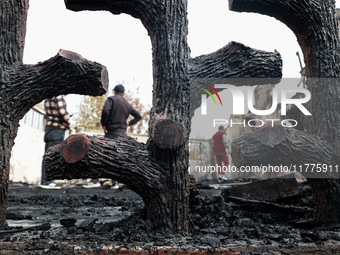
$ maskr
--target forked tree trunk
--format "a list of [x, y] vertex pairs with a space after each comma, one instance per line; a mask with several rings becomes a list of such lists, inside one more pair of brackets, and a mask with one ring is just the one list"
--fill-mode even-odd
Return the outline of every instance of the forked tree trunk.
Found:
[[[66, 0], [66, 5], [69, 9], [77, 11], [86, 9], [93, 10], [108, 10], [114, 14], [125, 13], [140, 19], [147, 30], [151, 39], [153, 56], [153, 71], [154, 75], [153, 94], [153, 106], [149, 126], [150, 137], [147, 151], [142, 151], [143, 155], [137, 162], [141, 165], [135, 170], [139, 170], [136, 177], [129, 179], [117, 176], [117, 179], [127, 184], [144, 198], [147, 209], [148, 217], [153, 220], [156, 227], [176, 232], [188, 233], [188, 138], [190, 131], [190, 119], [189, 115], [190, 99], [190, 86], [187, 71], [187, 62], [189, 58], [189, 49], [187, 43], [187, 33], [188, 25], [186, 13], [187, 9], [187, 2], [182, 0], [166, 1], [158, 1], [144, 0], [130, 1], [126, 0], [120, 1], [111, 0], [91, 1]], [[167, 135], [173, 139], [175, 135], [179, 139], [174, 143], [170, 138], [165, 141], [159, 136], [168, 130], [172, 131]], [[150, 164], [155, 164], [153, 171], [142, 164], [143, 156], [145, 160], [150, 159]], [[134, 166], [129, 166], [129, 155], [123, 156], [127, 161], [125, 170]], [[151, 184], [147, 182], [147, 177], [143, 175], [151, 174]], [[132, 154], [137, 157], [140, 152], [136, 151]], [[46, 159], [47, 169], [51, 162]], [[138, 184], [132, 181], [140, 178]], [[117, 145], [119, 152], [122, 144]], [[96, 145], [91, 142], [91, 147]], [[86, 168], [89, 173], [91, 168]], [[51, 173], [55, 171], [49, 169]]]
[[[151, 137], [146, 152], [145, 147], [141, 148], [141, 157], [131, 152], [139, 146], [132, 141], [127, 153], [138, 159], [137, 164], [140, 168], [141, 172], [134, 172], [138, 177], [144, 172], [144, 186], [140, 181], [132, 182], [131, 187], [142, 196], [146, 204], [149, 217], [160, 227], [178, 232], [188, 232], [188, 184], [187, 179], [188, 157], [188, 137], [190, 130], [190, 121], [189, 110], [190, 96], [189, 77], [195, 77], [195, 72], [199, 72], [210, 61], [207, 57], [194, 62], [191, 76], [187, 74], [187, 64], [189, 52], [186, 39], [187, 31], [186, 0], [168, 1], [136, 0], [132, 1], [99, 0], [95, 1], [71, 1], [65, 1], [68, 8], [75, 10], [87, 9], [92, 10], [108, 10], [114, 14], [127, 13], [141, 20], [148, 31], [153, 45], [154, 85], [154, 104], [150, 126]], [[105, 67], [82, 58], [78, 54], [62, 50], [54, 57], [36, 65], [23, 65], [22, 58], [24, 45], [28, 0], [2, 0], [0, 4], [0, 29], [7, 32], [0, 34], [0, 48], [1, 52], [0, 65], [0, 171], [1, 178], [0, 189], [0, 228], [6, 227], [6, 207], [8, 191], [9, 162], [11, 149], [18, 129], [18, 122], [30, 108], [44, 99], [61, 94], [75, 93], [91, 95], [102, 95], [108, 87], [107, 71]], [[264, 64], [263, 73], [259, 77], [267, 77], [269, 69], [281, 73], [281, 61], [278, 54], [274, 53], [277, 64], [273, 69]], [[266, 53], [253, 51], [252, 63], [261, 63]], [[127, 183], [137, 177], [132, 177], [128, 180], [118, 176], [120, 170], [112, 176]], [[243, 46], [239, 46], [241, 56], [247, 56], [251, 51], [247, 48], [243, 52]], [[222, 63], [229, 54], [218, 54], [220, 58], [217, 62]], [[122, 170], [130, 169], [129, 165], [124, 160]], [[247, 72], [246, 64], [240, 69], [240, 73]], [[69, 173], [64, 172], [67, 178], [73, 178]], [[148, 194], [139, 187], [147, 187]], [[123, 141], [118, 147], [122, 147], [128, 141]], [[98, 176], [90, 171], [88, 176]], [[150, 159], [149, 163], [142, 164], [146, 159]], [[120, 157], [122, 151], [116, 149]], [[98, 156], [105, 158], [105, 153]], [[152, 169], [157, 171], [146, 171]], [[234, 64], [232, 60], [230, 66]], [[272, 61], [263, 61], [267, 63]]]
[[[277, 155], [277, 164], [283, 161], [298, 165], [302, 163], [307, 164], [322, 162], [335, 168], [340, 165], [340, 106], [339, 57], [340, 49], [338, 27], [335, 12], [335, 0], [318, 0], [314, 1], [302, 0], [297, 1], [275, 0], [229, 0], [230, 9], [236, 11], [254, 12], [269, 15], [285, 23], [295, 34], [302, 49], [306, 65], [307, 83], [312, 96], [307, 106], [312, 115], [303, 119], [304, 128], [311, 135], [299, 133], [296, 142], [301, 150], [290, 148], [291, 152], [284, 153], [287, 157], [283, 160], [283, 155]], [[307, 177], [313, 189], [316, 200], [315, 216], [323, 223], [340, 223], [340, 183], [337, 175], [329, 178], [330, 167], [326, 175], [321, 174], [313, 175], [309, 172]], [[259, 143], [255, 145], [249, 137], [242, 137], [232, 146], [243, 156], [235, 158], [235, 164], [249, 164], [253, 156], [244, 154], [246, 147], [251, 145], [256, 152], [261, 151], [261, 156], [265, 158], [273, 153], [272, 147], [262, 148], [263, 144]], [[273, 148], [280, 148], [282, 144], [275, 144], [276, 136], [272, 138]], [[294, 136], [296, 132], [289, 132], [284, 137]], [[315, 145], [309, 142], [314, 139]], [[311, 137], [309, 141], [303, 138]]]
[[[190, 85], [194, 86], [192, 80], [198, 77], [198, 73], [206, 68], [211, 60], [222, 65], [221, 70], [204, 70], [213, 76], [219, 73], [219, 77], [235, 77], [236, 70], [229, 67], [236, 61], [224, 61], [234, 53], [234, 59], [238, 55], [248, 63], [261, 63], [263, 67], [258, 68], [261, 77], [267, 77], [270, 70], [281, 76], [281, 59], [278, 53], [271, 53], [259, 52], [235, 43], [211, 56], [191, 61], [190, 74], [188, 73], [189, 49], [187, 42], [187, 0], [162, 1], [140, 0], [133, 1], [125, 0], [121, 1], [111, 0], [92, 1], [74, 0], [66, 0], [66, 4], [69, 9], [77, 11], [84, 10], [107, 10], [114, 14], [126, 13], [140, 19], [149, 33], [153, 51], [153, 105], [149, 127], [150, 137], [146, 147], [128, 138], [121, 138], [113, 140], [101, 139], [79, 136], [70, 137], [66, 142], [48, 152], [46, 160], [47, 178], [53, 178], [106, 177], [115, 179], [126, 184], [143, 198], [147, 211], [147, 217], [153, 222], [155, 227], [166, 231], [188, 233], [188, 139], [190, 131], [191, 119], [189, 110], [190, 106]], [[263, 56], [273, 56], [274, 65], [268, 61], [263, 61]], [[253, 73], [244, 66], [239, 68], [239, 73]], [[84, 152], [80, 145], [86, 143], [89, 147]], [[66, 149], [74, 147], [74, 152], [68, 153]], [[260, 53], [254, 57], [249, 57], [250, 53]], [[74, 158], [74, 163], [70, 162], [68, 158]], [[235, 70], [233, 76], [230, 70]]]
[[[80, 164], [89, 172], [81, 177], [114, 177], [126, 184], [141, 195], [146, 203], [148, 217], [153, 220], [155, 226], [167, 230], [184, 233], [188, 231], [188, 181], [187, 177], [188, 159], [188, 138], [190, 130], [190, 78], [195, 77], [193, 69], [188, 72], [189, 52], [187, 41], [187, 1], [119, 0], [65, 0], [67, 7], [73, 10], [107, 10], [115, 14], [126, 13], [140, 19], [148, 31], [152, 42], [154, 79], [153, 92], [153, 105], [149, 129], [151, 135], [146, 148], [128, 138], [111, 141], [81, 137], [72, 138], [49, 152], [50, 157], [46, 164], [50, 167], [49, 177], [71, 178], [80, 177], [74, 173]], [[2, 34], [0, 39], [2, 56], [1, 63], [1, 113], [0, 121], [1, 141], [0, 145], [1, 159], [1, 185], [0, 226], [5, 226], [5, 212], [8, 186], [9, 159], [19, 120], [28, 109], [45, 98], [60, 94], [74, 93], [101, 94], [107, 85], [107, 76], [105, 68], [95, 63], [90, 62], [73, 53], [62, 51], [55, 57], [35, 66], [26, 66], [22, 64], [22, 56], [28, 0], [5, 1], [0, 2], [1, 20], [1, 29], [10, 33]], [[308, 77], [338, 77], [338, 41], [334, 7], [334, 1], [320, 1], [234, 0], [229, 3], [233, 10], [258, 12], [273, 16], [284, 21], [296, 34], [304, 52]], [[337, 164], [339, 156], [339, 114], [339, 85], [326, 82], [321, 87], [319, 83], [309, 84], [313, 99], [309, 107], [314, 119], [305, 121], [305, 127], [317, 139], [323, 139], [319, 146], [325, 145], [322, 153], [327, 153], [329, 145], [334, 152], [327, 154], [326, 158], [334, 156]], [[337, 179], [318, 180], [314, 178], [311, 182], [317, 194], [317, 214], [320, 220], [328, 220], [339, 221], [339, 183]], [[192, 61], [197, 68], [206, 71], [206, 65]], [[59, 165], [65, 170], [56, 175]], [[208, 63], [210, 58], [202, 58], [202, 62]], [[54, 164], [53, 157], [58, 158], [58, 164]], [[291, 145], [289, 138], [284, 146]], [[116, 164], [112, 165], [112, 158], [116, 159]], [[300, 136], [294, 132], [290, 135]], [[129, 178], [124, 177], [127, 171]], [[323, 105], [315, 99], [327, 104]], [[112, 148], [106, 153], [108, 146]], [[210, 71], [213, 77], [215, 71]]]
[[17, 132], [20, 120], [29, 109], [46, 98], [49, 98], [60, 94], [77, 93], [83, 93], [93, 95], [97, 95], [105, 93], [108, 81], [106, 68], [98, 64], [86, 60], [77, 54], [70, 52], [61, 50], [56, 56], [44, 62], [34, 65], [24, 65], [22, 61], [26, 28], [26, 23], [28, 4], [28, 0], [2, 0], [0, 3], [0, 28], [1, 32], [0, 39], [0, 177], [0, 229], [6, 227], [6, 211], [8, 191], [9, 173], [9, 166], [11, 152]]

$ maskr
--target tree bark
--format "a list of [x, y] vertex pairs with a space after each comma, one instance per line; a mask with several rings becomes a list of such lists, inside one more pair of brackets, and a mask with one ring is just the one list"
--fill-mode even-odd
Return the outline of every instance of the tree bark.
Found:
[[[175, 232], [188, 233], [188, 143], [191, 121], [191, 117], [189, 112], [191, 97], [190, 93], [191, 87], [190, 78], [198, 77], [198, 73], [209, 65], [208, 61], [218, 57], [217, 62], [221, 64], [220, 69], [205, 71], [213, 77], [235, 77], [242, 72], [238, 70], [246, 67], [236, 60], [236, 56], [240, 51], [252, 59], [251, 63], [260, 62], [265, 62], [261, 68], [254, 68], [254, 76], [267, 77], [269, 68], [279, 77], [281, 76], [281, 61], [278, 53], [269, 54], [253, 50], [238, 44], [234, 43], [209, 57], [204, 57], [191, 60], [191, 65], [188, 71], [189, 53], [189, 48], [187, 44], [187, 0], [162, 1], [140, 0], [103, 0], [97, 1], [85, 0], [65, 0], [67, 8], [75, 11], [88, 10], [107, 10], [114, 14], [126, 13], [141, 20], [150, 35], [153, 52], [153, 74], [154, 78], [153, 91], [153, 105], [149, 127], [150, 136], [147, 147], [139, 150], [147, 150], [144, 154], [150, 156], [142, 160], [155, 161], [153, 179], [163, 185], [157, 186], [158, 195], [143, 182], [135, 183], [130, 181], [131, 177], [125, 179], [120, 176], [118, 167], [107, 166], [112, 175], [117, 175], [117, 179], [126, 184], [142, 196], [146, 204], [147, 210], [147, 217], [153, 221], [155, 226], [159, 226], [164, 230]], [[52, 165], [53, 159], [59, 155], [51, 152], [47, 161], [47, 168], [53, 175], [57, 167]], [[272, 59], [264, 61], [263, 56], [271, 56]], [[88, 166], [88, 169], [94, 169], [98, 165]], [[92, 141], [90, 148], [96, 143], [102, 141]], [[133, 156], [137, 156], [141, 152], [134, 152]], [[233, 55], [232, 61], [225, 61]], [[141, 165], [137, 168], [144, 173]], [[274, 62], [275, 67], [267, 67]], [[223, 71], [227, 66], [231, 67], [227, 71]], [[75, 178], [72, 174], [67, 178]], [[63, 179], [66, 175], [57, 177]], [[100, 173], [96, 177], [103, 177]], [[227, 75], [232, 70], [233, 74]], [[147, 181], [141, 176], [141, 180]], [[112, 147], [114, 142], [110, 141]], [[62, 160], [56, 163], [61, 164]], [[146, 195], [146, 191], [151, 193]], [[238, 51], [234, 52], [237, 47]]]
[[[335, 166], [339, 163], [336, 159], [334, 151], [330, 145], [324, 141], [319, 139], [312, 135], [294, 128], [287, 128], [280, 125], [271, 126], [260, 129], [254, 133], [243, 136], [232, 143], [233, 161], [236, 167], [247, 166], [257, 166], [261, 167], [274, 166], [284, 166], [284, 169], [293, 172], [299, 172], [309, 178], [338, 178], [340, 174], [336, 172]], [[308, 166], [311, 170], [315, 164], [313, 171], [309, 171]], [[333, 172], [330, 172], [331, 166], [333, 167]], [[318, 169], [315, 168], [318, 164]]]
[[109, 139], [91, 137], [83, 135], [73, 135], [46, 154], [46, 166], [49, 170], [46, 178], [53, 179], [94, 178], [105, 178], [114, 179], [122, 183], [127, 183], [131, 189], [141, 196], [145, 204], [147, 215], [159, 218], [153, 218], [154, 227], [160, 229], [167, 229], [170, 223], [169, 211], [167, 210], [168, 194], [169, 190], [163, 185], [167, 174], [161, 165], [154, 158], [150, 157], [146, 145], [138, 142], [134, 138], [121, 136], [113, 140]]
[[[324, 159], [317, 159], [328, 164], [339, 164], [340, 152], [340, 118], [339, 111], [340, 107], [339, 64], [339, 42], [338, 29], [335, 11], [335, 0], [323, 0], [311, 1], [303, 0], [299, 1], [271, 0], [229, 0], [229, 6], [231, 10], [242, 12], [255, 12], [271, 16], [281, 21], [289, 27], [295, 34], [302, 49], [306, 65], [307, 84], [312, 96], [310, 101], [307, 106], [308, 110], [312, 113], [312, 116], [303, 118], [303, 124], [307, 132], [313, 136], [311, 139], [323, 140], [323, 144], [317, 143], [320, 146], [324, 147], [321, 151], [328, 153]], [[326, 179], [314, 179], [308, 179], [313, 189], [316, 200], [315, 214], [321, 222], [331, 223], [340, 223], [340, 215], [339, 211], [340, 205], [340, 183], [338, 178]], [[307, 151], [299, 151], [297, 155], [289, 155], [288, 162], [291, 158], [293, 163], [295, 158], [301, 156], [301, 161], [306, 163], [315, 162], [307, 154], [313, 155], [314, 151], [309, 142], [303, 139], [306, 135], [302, 135], [299, 139], [300, 146], [306, 146]], [[282, 159], [280, 156], [277, 161], [278, 165]]]
[[71, 93], [93, 95], [104, 94], [108, 85], [108, 74], [106, 68], [98, 63], [87, 60], [78, 54], [70, 51], [60, 50], [58, 54], [50, 59], [35, 65], [20, 65], [6, 70], [6, 74], [3, 77], [1, 83], [5, 88], [0, 92], [6, 95], [2, 99], [4, 104], [8, 106], [8, 111], [12, 111], [20, 120], [29, 109], [46, 98], [50, 98], [59, 94], [66, 94]]
[[[200, 83], [206, 83], [212, 86], [215, 84], [232, 84], [238, 86], [251, 86], [265, 84], [276, 84], [280, 82], [282, 75], [282, 61], [281, 56], [277, 51], [269, 52], [253, 49], [236, 42], [232, 42], [221, 49], [213, 53], [196, 57], [189, 60], [189, 72], [191, 88], [191, 106], [190, 113], [192, 117], [196, 109], [200, 106], [201, 96]], [[222, 89], [216, 89], [219, 93]]]
[[11, 152], [17, 132], [20, 120], [31, 107], [45, 99], [61, 94], [76, 93], [83, 93], [91, 95], [98, 95], [102, 94], [106, 91], [108, 83], [106, 68], [97, 63], [94, 63], [84, 59], [78, 54], [62, 50], [55, 57], [36, 65], [24, 65], [22, 61], [26, 28], [26, 23], [28, 4], [28, 0], [5, 0], [0, 2], [0, 29], [2, 32], [0, 36], [0, 106], [0, 175], [1, 179], [0, 188], [0, 228], [4, 228], [7, 226], [6, 219], [6, 211], [8, 191], [9, 173], [9, 163]]
[[[189, 115], [190, 93], [190, 85], [187, 70], [187, 64], [189, 57], [189, 48], [187, 44], [187, 1], [182, 0], [166, 1], [137, 0], [129, 1], [105, 0], [93, 1], [65, 0], [67, 8], [75, 11], [86, 10], [107, 10], [114, 14], [126, 13], [141, 20], [148, 32], [151, 40], [153, 52], [153, 72], [154, 76], [153, 91], [153, 106], [149, 123], [149, 133], [153, 134], [148, 141], [148, 152], [151, 158], [159, 163], [158, 169], [162, 176], [164, 195], [161, 209], [148, 210], [148, 218], [153, 220], [156, 226], [161, 226], [169, 231], [187, 233], [188, 229], [188, 140], [191, 122]], [[179, 132], [169, 132], [167, 141], [160, 139], [160, 132], [164, 131], [163, 123], [171, 123]], [[126, 180], [126, 184], [135, 191], [134, 184]], [[157, 200], [157, 195], [149, 197]], [[158, 201], [148, 201], [153, 205]]]
[[215, 52], [207, 55], [203, 55], [190, 59], [189, 64], [189, 74], [191, 79], [207, 79], [211, 78], [215, 79], [238, 78], [273, 78], [273, 81], [280, 82], [282, 75], [282, 61], [281, 56], [277, 51], [271, 52], [267, 52], [250, 48], [240, 43], [234, 42], [230, 42], [229, 44]]

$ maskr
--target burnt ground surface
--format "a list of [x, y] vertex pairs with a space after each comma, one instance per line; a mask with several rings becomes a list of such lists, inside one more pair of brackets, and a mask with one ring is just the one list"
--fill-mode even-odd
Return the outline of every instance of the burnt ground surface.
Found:
[[60, 190], [44, 190], [35, 186], [11, 184], [9, 190], [7, 220], [10, 229], [0, 231], [0, 254], [149, 254], [284, 254], [340, 254], [340, 225], [324, 227], [318, 226], [313, 217], [313, 197], [308, 184], [304, 183], [300, 185], [300, 194], [290, 198], [281, 199], [272, 203], [266, 203], [226, 198], [221, 197], [221, 190], [215, 189], [209, 189], [205, 186], [199, 185], [192, 188], [190, 198], [190, 223], [191, 235], [187, 236], [173, 235], [166, 233], [160, 233], [153, 230], [152, 222], [144, 220], [143, 203], [140, 197], [125, 186], [119, 190], [114, 190], [104, 187], [93, 189], [84, 189], [79, 186], [65, 186]]

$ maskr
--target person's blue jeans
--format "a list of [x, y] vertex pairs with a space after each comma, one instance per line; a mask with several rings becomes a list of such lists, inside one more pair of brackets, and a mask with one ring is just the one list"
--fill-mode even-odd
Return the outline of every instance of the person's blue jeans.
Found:
[[[45, 130], [44, 140], [45, 144], [45, 154], [49, 148], [60, 143], [64, 140], [65, 132], [66, 131], [55, 128], [50, 127], [46, 127]], [[52, 182], [50, 181], [46, 181], [45, 176], [46, 178], [45, 169], [45, 155], [43, 156], [42, 167], [41, 184], [46, 185], [50, 184]]]

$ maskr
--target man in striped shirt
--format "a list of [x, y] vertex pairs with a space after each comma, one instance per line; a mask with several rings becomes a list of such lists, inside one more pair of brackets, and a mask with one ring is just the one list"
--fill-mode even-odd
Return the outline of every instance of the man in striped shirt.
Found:
[[[44, 140], [45, 144], [45, 153], [51, 147], [58, 144], [64, 140], [65, 131], [70, 128], [70, 116], [66, 108], [67, 107], [64, 94], [50, 99], [45, 100], [44, 104], [45, 110], [45, 121], [46, 119]], [[45, 161], [45, 157], [43, 157], [41, 183], [39, 187], [46, 189], [61, 189], [52, 181], [47, 181], [45, 178], [45, 169], [44, 165]]]

